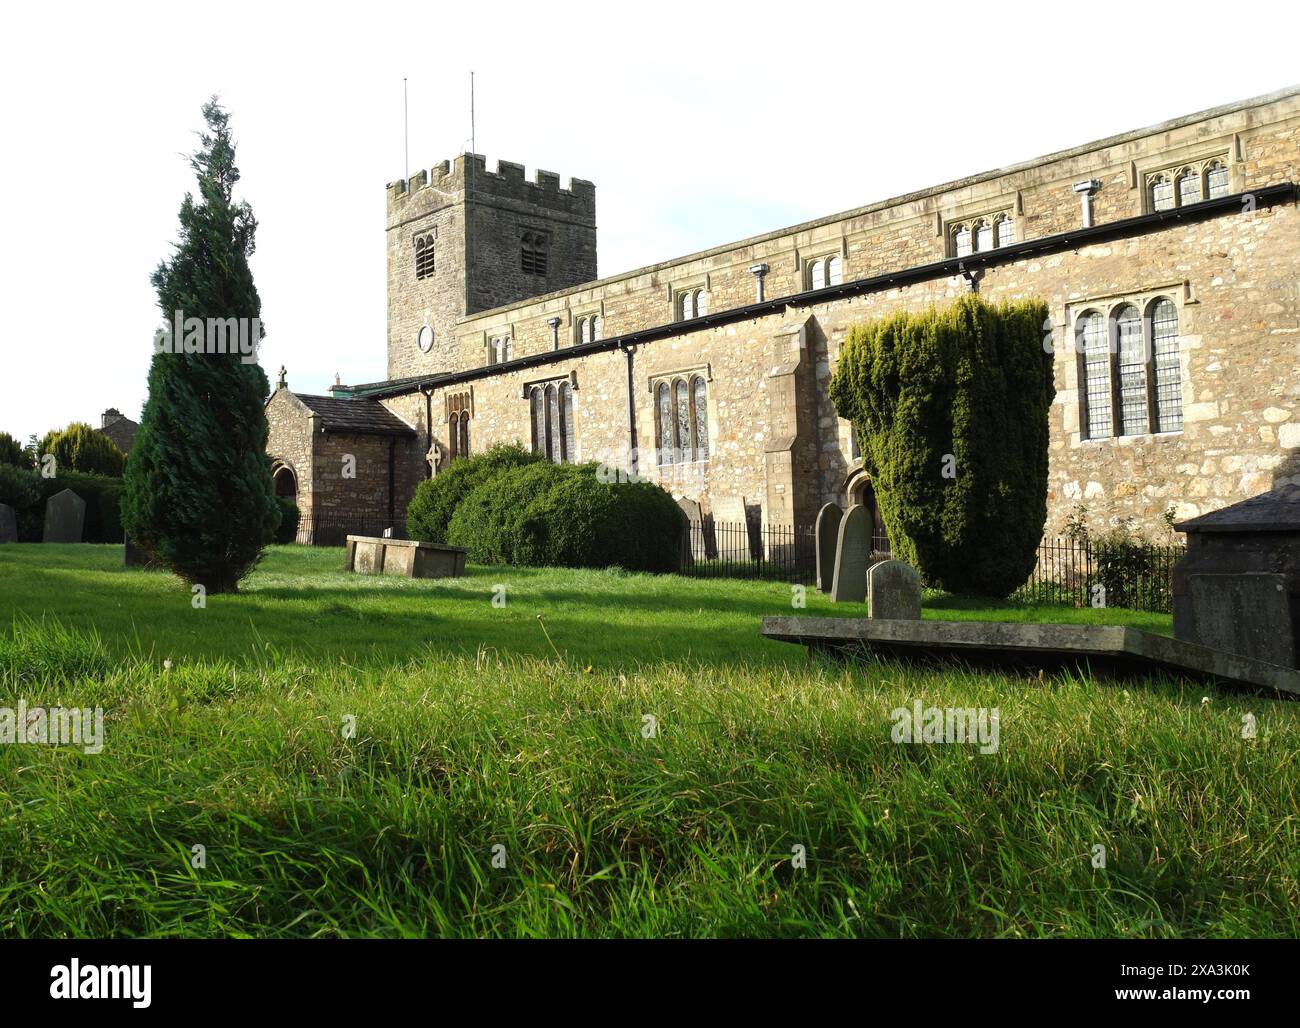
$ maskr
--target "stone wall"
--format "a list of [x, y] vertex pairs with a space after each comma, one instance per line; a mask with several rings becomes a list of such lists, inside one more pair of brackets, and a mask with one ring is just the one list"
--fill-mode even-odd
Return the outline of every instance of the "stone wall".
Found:
[[[1010, 261], [986, 269], [977, 287], [988, 300], [1040, 298], [1049, 305], [1055, 335], [1057, 399], [1052, 409], [1048, 531], [1057, 531], [1078, 503], [1087, 504], [1094, 527], [1124, 515], [1155, 531], [1166, 507], [1185, 518], [1235, 502], [1300, 472], [1300, 300], [1297, 296], [1300, 226], [1294, 202], [1252, 210], [1248, 194], [1240, 210], [1165, 226], [1115, 241]], [[503, 193], [474, 209], [471, 280], [460, 278], [462, 312], [443, 316], [435, 354], [426, 359], [413, 346], [425, 295], [394, 279], [415, 277], [394, 249], [395, 225], [456, 213], [463, 194], [463, 161], [390, 192], [390, 375], [482, 368], [488, 337], [509, 334], [514, 358], [551, 352], [555, 318], [561, 351], [575, 342], [577, 318], [599, 312], [606, 338], [671, 323], [681, 290], [704, 289], [712, 312], [748, 305], [756, 299], [752, 264], [767, 263], [766, 297], [794, 295], [809, 288], [808, 262], [838, 254], [845, 282], [924, 266], [952, 256], [952, 228], [981, 218], [1010, 217], [1017, 242], [1073, 231], [1084, 223], [1078, 183], [1096, 182], [1088, 202], [1094, 225], [1150, 213], [1150, 177], [1222, 160], [1232, 193], [1300, 179], [1300, 95], [1293, 92], [1203, 113], [636, 271], [465, 314], [531, 286], [514, 278], [521, 198], [545, 195], [559, 201], [542, 212], [557, 225], [575, 222], [565, 274], [594, 273], [594, 197], [587, 255], [586, 184], [526, 183], [518, 166], [501, 165], [492, 181]], [[844, 496], [855, 465], [849, 453], [849, 427], [835, 412], [825, 392], [848, 329], [892, 312], [950, 302], [969, 290], [962, 276], [938, 275], [912, 285], [807, 305], [720, 327], [684, 326], [680, 334], [634, 347], [632, 383], [640, 473], [717, 511], [737, 512], [757, 503], [768, 520], [809, 523], [818, 504]], [[1073, 325], [1085, 309], [1166, 296], [1179, 312], [1184, 426], [1180, 432], [1094, 440], [1083, 439]], [[573, 376], [578, 457], [628, 466], [628, 359], [617, 351], [562, 359], [531, 371], [511, 370], [434, 390], [434, 441], [448, 448], [444, 412], [450, 393], [471, 392], [471, 449], [531, 439], [526, 385]], [[708, 461], [659, 467], [655, 459], [654, 383], [698, 372], [708, 379]], [[384, 401], [410, 424], [425, 424], [425, 397], [414, 393]], [[412, 481], [423, 475], [424, 440], [411, 446]]]

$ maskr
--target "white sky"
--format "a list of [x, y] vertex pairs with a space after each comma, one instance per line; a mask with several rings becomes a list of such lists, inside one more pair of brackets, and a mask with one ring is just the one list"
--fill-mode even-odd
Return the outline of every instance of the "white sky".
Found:
[[0, 286], [7, 328], [0, 343], [0, 427], [21, 439], [116, 407], [138, 420], [158, 310], [148, 277], [175, 237], [177, 209], [192, 180], [186, 163], [205, 97], [216, 91], [233, 115], [244, 196], [261, 222], [253, 264], [268, 335], [262, 357], [270, 379], [282, 362], [294, 389], [323, 392], [338, 370], [346, 383], [385, 378], [384, 184], [402, 176], [402, 77], [409, 77], [412, 170], [469, 149], [469, 70], [477, 72], [477, 150], [485, 155], [593, 180], [597, 187], [600, 274], [612, 274], [1288, 85], [1296, 79], [1297, 5], [1257, 3], [1242, 11], [1218, 3], [916, 4], [727, 2], [414, 4], [263, 3], [10, 4], [0, 42], [0, 198], [3, 204]]

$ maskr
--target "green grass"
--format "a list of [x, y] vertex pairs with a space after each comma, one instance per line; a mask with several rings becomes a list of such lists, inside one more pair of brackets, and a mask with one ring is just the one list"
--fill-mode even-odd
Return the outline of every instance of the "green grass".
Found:
[[[556, 649], [565, 656], [598, 667], [621, 667], [635, 661], [682, 660], [717, 663], [741, 660], [794, 667], [803, 660], [797, 648], [761, 639], [756, 628], [763, 616], [794, 613], [849, 617], [866, 616], [865, 604], [834, 604], [812, 587], [804, 591], [805, 609], [794, 611], [792, 586], [781, 583], [720, 579], [698, 579], [604, 571], [470, 566], [462, 580], [421, 580], [353, 575], [342, 569], [342, 549], [274, 547], [237, 595], [209, 597], [205, 609], [194, 609], [186, 586], [169, 574], [123, 569], [120, 546], [18, 544], [0, 548], [0, 624], [9, 624], [16, 615], [52, 616], [70, 627], [95, 628], [113, 653], [139, 652], [160, 658], [236, 657], [256, 653], [262, 646], [314, 660], [398, 663], [431, 649], [445, 655], [473, 656], [484, 645], [506, 654], [555, 657], [536, 618], [540, 613]], [[933, 618], [1122, 623], [1169, 634], [1169, 616], [1125, 611], [1025, 605], [928, 594], [923, 615]], [[506, 585], [504, 608], [491, 605], [496, 585]]]
[[[274, 550], [243, 593], [191, 610], [188, 592], [165, 574], [117, 571], [117, 547], [5, 547], [1, 555], [0, 704], [103, 706], [107, 722], [103, 753], [48, 746], [0, 746], [0, 934], [7, 936], [1044, 936], [1295, 936], [1300, 928], [1300, 705], [1162, 678], [1102, 684], [1074, 674], [1032, 678], [969, 670], [809, 660], [800, 649], [759, 640], [758, 618], [790, 610], [788, 586], [646, 578], [611, 573], [476, 569], [460, 583], [360, 579], [337, 572], [338, 551]], [[973, 745], [894, 745], [891, 710], [922, 704], [1000, 708], [1000, 751], [982, 756]], [[986, 616], [990, 607], [930, 596], [926, 616]], [[492, 584], [515, 584], [504, 611], [490, 606]], [[808, 593], [809, 613], [850, 613]], [[1257, 719], [1257, 738], [1241, 739], [1244, 714]], [[192, 846], [206, 847], [207, 868], [191, 867]], [[996, 613], [1021, 620], [1038, 614], [1006, 605]], [[806, 847], [807, 869], [791, 866], [794, 846]], [[1106, 847], [1106, 869], [1091, 866], [1093, 846]], [[647, 714], [658, 721], [655, 739], [641, 734]], [[492, 867], [493, 846], [504, 846], [505, 868]], [[547, 645], [538, 612], [563, 658]]]

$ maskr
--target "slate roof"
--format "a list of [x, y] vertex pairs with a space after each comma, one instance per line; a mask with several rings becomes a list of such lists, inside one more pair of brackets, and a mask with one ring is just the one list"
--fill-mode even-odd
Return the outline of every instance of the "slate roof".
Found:
[[1176, 530], [1182, 532], [1267, 532], [1287, 531], [1300, 532], [1300, 485], [1288, 484], [1232, 505], [1175, 525]]
[[319, 418], [323, 430], [327, 432], [391, 435], [416, 435], [415, 430], [377, 401], [368, 399], [349, 399], [298, 393], [294, 393], [296, 397], [314, 414]]

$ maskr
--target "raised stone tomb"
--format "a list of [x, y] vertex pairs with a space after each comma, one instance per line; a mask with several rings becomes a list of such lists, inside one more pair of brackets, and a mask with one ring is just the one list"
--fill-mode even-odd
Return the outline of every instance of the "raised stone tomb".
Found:
[[348, 570], [363, 574], [384, 574], [420, 578], [462, 577], [464, 573], [467, 551], [463, 548], [413, 540], [404, 540], [382, 537], [369, 537], [348, 535], [346, 548]]

